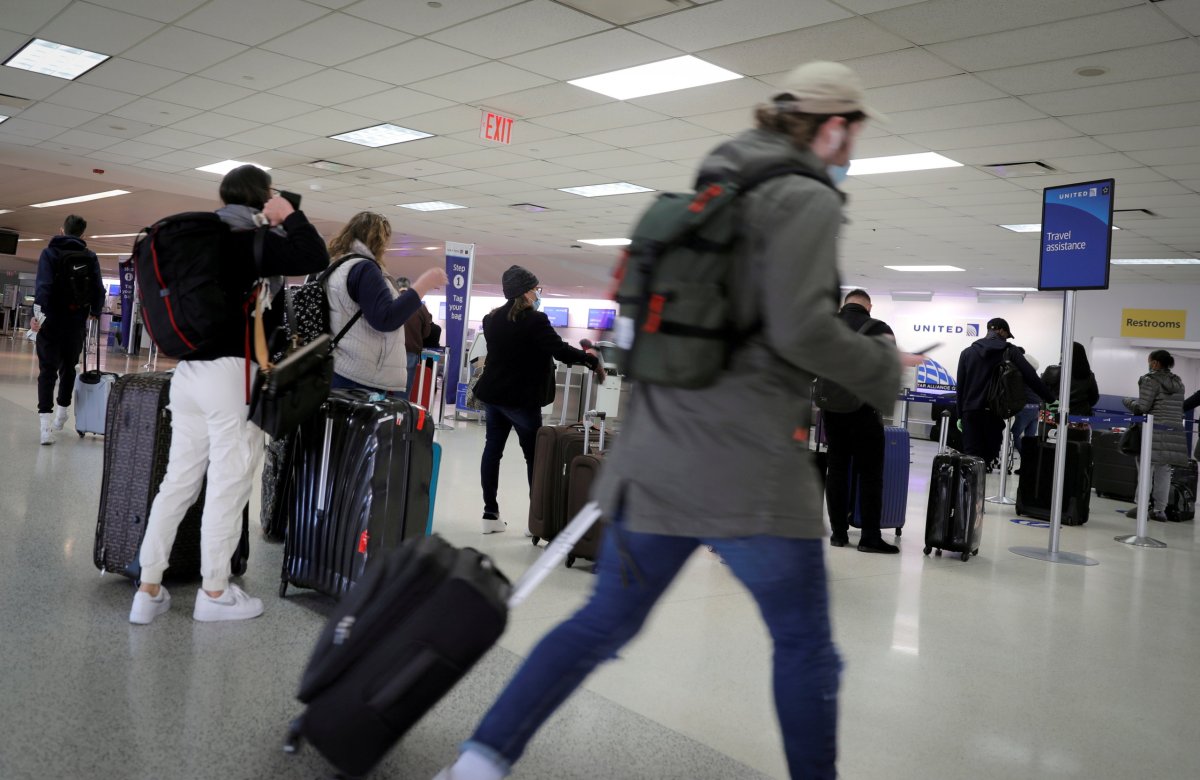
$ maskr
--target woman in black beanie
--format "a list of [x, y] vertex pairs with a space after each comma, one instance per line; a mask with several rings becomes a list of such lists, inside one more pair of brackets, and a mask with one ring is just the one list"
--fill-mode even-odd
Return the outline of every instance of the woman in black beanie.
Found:
[[500, 461], [510, 432], [514, 427], [527, 464], [527, 475], [531, 485], [536, 432], [541, 425], [541, 408], [555, 400], [554, 359], [569, 365], [584, 364], [598, 374], [602, 373], [598, 356], [569, 346], [554, 330], [545, 314], [539, 311], [541, 302], [538, 278], [527, 269], [514, 265], [503, 273], [502, 284], [506, 303], [484, 316], [483, 331], [488, 347], [486, 366], [474, 389], [475, 396], [486, 406], [486, 440], [481, 463], [481, 481], [484, 501], [483, 534], [506, 531], [506, 523], [500, 519], [497, 497]]

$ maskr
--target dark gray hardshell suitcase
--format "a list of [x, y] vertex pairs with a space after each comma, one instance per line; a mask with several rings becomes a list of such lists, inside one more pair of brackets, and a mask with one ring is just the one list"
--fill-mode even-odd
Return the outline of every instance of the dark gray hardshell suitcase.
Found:
[[1119, 445], [1122, 433], [1096, 430], [1092, 432], [1091, 438], [1093, 463], [1092, 486], [1097, 496], [1126, 501], [1135, 500], [1138, 476], [1136, 459], [1120, 450]]
[[935, 456], [933, 461], [926, 520], [924, 553], [928, 555], [934, 549], [940, 557], [944, 549], [959, 553], [963, 562], [978, 553], [981, 540], [986, 486], [986, 465], [981, 458], [948, 451]]
[[[1055, 452], [1060, 443], [1045, 441], [1039, 437], [1027, 436], [1021, 441], [1021, 473], [1019, 478], [1015, 510], [1018, 515], [1047, 520], [1051, 518]], [[1092, 446], [1089, 442], [1067, 440], [1065, 444], [1067, 450], [1061, 523], [1067, 526], [1082, 525], [1088, 521], [1090, 510], [1092, 464]]]

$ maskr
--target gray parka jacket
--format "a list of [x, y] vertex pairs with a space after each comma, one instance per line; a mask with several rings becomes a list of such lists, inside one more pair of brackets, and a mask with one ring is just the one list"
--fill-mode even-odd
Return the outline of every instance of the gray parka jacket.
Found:
[[[744, 240], [733, 276], [731, 293], [737, 329], [755, 333], [733, 354], [730, 369], [712, 386], [696, 390], [636, 385], [618, 441], [607, 460], [593, 495], [613, 518], [620, 509], [627, 527], [637, 532], [704, 537], [764, 535], [815, 539], [824, 535], [820, 484], [808, 446], [811, 383], [816, 373], [838, 382], [875, 408], [891, 409], [899, 386], [900, 366], [894, 342], [884, 338], [859, 335], [837, 320], [839, 285], [836, 244], [842, 221], [842, 197], [830, 185], [794, 174], [771, 179], [744, 196]], [[701, 181], [745, 178], [778, 166], [805, 167], [824, 176], [824, 166], [813, 153], [797, 148], [783, 134], [752, 129], [716, 149], [701, 166]]]
[[1180, 378], [1168, 370], [1159, 369], [1144, 375], [1139, 379], [1139, 399], [1124, 399], [1124, 405], [1136, 415], [1153, 414], [1155, 418], [1155, 428], [1152, 435], [1152, 464], [1156, 466], [1165, 464], [1178, 465], [1188, 464], [1188, 456], [1185, 430], [1183, 423], [1184, 384]]

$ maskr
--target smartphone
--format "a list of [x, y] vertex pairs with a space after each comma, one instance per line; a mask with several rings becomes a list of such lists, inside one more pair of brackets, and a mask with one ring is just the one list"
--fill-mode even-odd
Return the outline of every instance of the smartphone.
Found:
[[295, 210], [300, 210], [301, 196], [295, 193], [287, 191], [279, 190], [279, 196], [288, 201]]
[[944, 345], [942, 342], [934, 342], [923, 348], [918, 350], [914, 350], [911, 354], [923, 355], [927, 355], [931, 351], [940, 347]]

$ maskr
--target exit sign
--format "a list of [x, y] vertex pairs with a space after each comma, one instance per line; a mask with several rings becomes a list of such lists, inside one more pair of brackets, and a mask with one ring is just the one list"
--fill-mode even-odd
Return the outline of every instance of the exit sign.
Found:
[[492, 112], [484, 110], [481, 117], [480, 136], [481, 138], [503, 144], [512, 144], [512, 130], [515, 119]]

